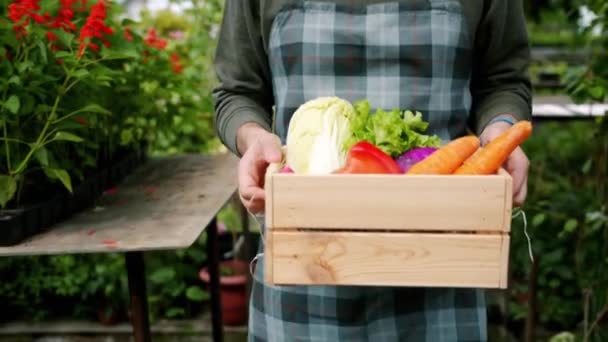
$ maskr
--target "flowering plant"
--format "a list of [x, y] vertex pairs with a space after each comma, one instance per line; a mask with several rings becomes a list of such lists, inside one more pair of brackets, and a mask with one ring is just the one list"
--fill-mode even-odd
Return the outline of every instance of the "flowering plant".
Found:
[[154, 29], [145, 29], [140, 36], [137, 23], [128, 19], [118, 20], [121, 8], [109, 0], [0, 0], [0, 208], [17, 207], [57, 190], [59, 185], [72, 192], [73, 182], [82, 180], [102, 162], [110, 162], [113, 157], [125, 149], [136, 149], [147, 145], [159, 150], [179, 152], [168, 148], [180, 138], [175, 129], [176, 122], [199, 120], [206, 130], [193, 127], [182, 138], [191, 139], [196, 132], [199, 145], [212, 136], [209, 111], [200, 86], [179, 50], [179, 44], [160, 37]]

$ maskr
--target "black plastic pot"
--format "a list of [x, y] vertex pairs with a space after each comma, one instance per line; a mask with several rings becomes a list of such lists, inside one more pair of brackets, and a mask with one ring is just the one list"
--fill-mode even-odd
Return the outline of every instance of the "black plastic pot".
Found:
[[24, 228], [25, 226], [22, 214], [22, 210], [4, 210], [0, 216], [0, 232], [2, 232], [0, 240], [0, 246], [9, 246], [18, 243], [24, 239], [28, 231]]
[[109, 163], [107, 168], [101, 170], [78, 185], [73, 189], [73, 193], [67, 195], [55, 194], [50, 198], [39, 203], [21, 209], [7, 210], [0, 210], [0, 246], [9, 246], [17, 244], [30, 236], [35, 235], [85, 209], [92, 206], [102, 193], [109, 188], [118, 184], [130, 173], [145, 160], [145, 152], [134, 151], [115, 163]]

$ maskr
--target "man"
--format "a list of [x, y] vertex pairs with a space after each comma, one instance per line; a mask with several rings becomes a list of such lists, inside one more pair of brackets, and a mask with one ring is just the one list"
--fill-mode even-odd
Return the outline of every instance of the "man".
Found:
[[[217, 131], [224, 144], [241, 158], [239, 165], [239, 192], [243, 202], [252, 213], [261, 213], [264, 207], [263, 175], [268, 164], [281, 160], [280, 145], [285, 142], [290, 117], [300, 104], [320, 96], [336, 96], [352, 101], [368, 98], [373, 108], [412, 110], [420, 111], [429, 123], [428, 133], [438, 135], [445, 141], [467, 134], [467, 128], [479, 135], [483, 144], [495, 138], [518, 120], [531, 118], [531, 86], [527, 71], [529, 60], [529, 46], [521, 0], [339, 0], [329, 1], [275, 0], [227, 0], [217, 51], [216, 70], [221, 84], [215, 89]], [[263, 283], [263, 263], [258, 263], [254, 277], [249, 328], [251, 341], [483, 341], [487, 340], [484, 292], [479, 289], [299, 286], [285, 287], [269, 286]], [[519, 147], [511, 155], [504, 166], [514, 179], [514, 205], [522, 204], [526, 198], [528, 159]]]

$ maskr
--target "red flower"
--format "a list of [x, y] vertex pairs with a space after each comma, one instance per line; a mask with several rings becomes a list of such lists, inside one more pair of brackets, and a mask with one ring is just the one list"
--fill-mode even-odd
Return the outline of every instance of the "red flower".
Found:
[[[38, 5], [39, 0], [16, 0], [8, 6], [9, 14], [9, 18], [15, 23], [20, 23], [24, 16], [26, 17], [38, 16], [38, 14], [34, 12], [41, 10], [39, 4]], [[26, 21], [27, 23], [27, 17]]]
[[157, 36], [157, 33], [155, 29], [151, 29], [148, 33], [144, 40], [147, 45], [151, 47], [155, 48], [159, 50], [163, 50], [166, 46], [167, 44], [167, 40], [162, 39]]
[[181, 74], [183, 69], [183, 66], [180, 61], [180, 58], [178, 54], [174, 52], [175, 53], [172, 53], [170, 57], [171, 67], [174, 73], [179, 74]]
[[92, 6], [90, 15], [86, 20], [85, 24], [81, 29], [79, 39], [80, 45], [78, 55], [80, 58], [83, 54], [87, 46], [93, 49], [97, 45], [89, 42], [91, 39], [96, 38], [101, 39], [106, 45], [110, 43], [105, 39], [104, 35], [109, 35], [113, 34], [113, 30], [103, 22], [106, 20], [106, 5], [105, 0], [99, 0], [96, 4]]
[[73, 6], [78, 0], [60, 0], [61, 6], [57, 14], [57, 17], [52, 21], [51, 28], [62, 29], [67, 32], [75, 31], [76, 27], [72, 21], [74, 19], [75, 15], [74, 11]]
[[25, 28], [29, 23], [31, 19], [37, 22], [41, 23], [45, 21], [45, 17], [35, 13], [40, 10], [39, 0], [16, 0], [8, 6], [9, 14], [8, 16], [16, 25], [13, 26], [13, 30], [17, 33], [17, 38], [20, 38], [26, 34]]
[[74, 122], [75, 121], [78, 123], [82, 125], [88, 125], [88, 121], [85, 118], [81, 117], [78, 117], [74, 118]]
[[53, 42], [57, 40], [58, 38], [53, 32], [49, 31], [47, 33], [46, 31], [46, 36], [49, 41], [49, 42]]
[[129, 28], [127, 28], [129, 27], [125, 28], [124, 34], [124, 38], [128, 41], [133, 41], [133, 39], [134, 39], [132, 34]]

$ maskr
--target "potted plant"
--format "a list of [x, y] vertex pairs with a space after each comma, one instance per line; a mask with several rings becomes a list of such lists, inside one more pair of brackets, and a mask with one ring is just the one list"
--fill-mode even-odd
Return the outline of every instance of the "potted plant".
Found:
[[[224, 324], [231, 326], [240, 325], [244, 324], [247, 320], [247, 275], [249, 263], [241, 260], [233, 259], [220, 262], [220, 284], [221, 304], [222, 316]], [[201, 280], [205, 283], [209, 284], [210, 278], [208, 267], [204, 267], [200, 271], [199, 275]]]
[[[113, 1], [97, 0], [88, 2], [45, 0], [25, 2], [17, 0], [0, 0], [0, 105], [0, 245], [14, 245], [80, 210], [93, 205], [98, 196], [117, 183], [143, 160], [141, 152], [149, 149], [152, 153], [205, 152], [214, 145], [212, 118], [213, 106], [208, 94], [201, 94], [201, 89], [209, 88], [207, 60], [198, 56], [207, 56], [212, 52], [210, 35], [203, 27], [179, 39], [167, 39], [167, 34], [144, 24], [121, 18], [122, 7]], [[200, 27], [204, 25], [189, 24], [185, 27]]]
[[[243, 225], [235, 208], [236, 200], [233, 203], [226, 206], [218, 215], [218, 225], [229, 232], [232, 237], [232, 250], [228, 254], [231, 258], [220, 261], [219, 267], [220, 275], [221, 308], [223, 320], [226, 325], [241, 325], [245, 323], [247, 319], [247, 288], [249, 267], [249, 263], [239, 258], [243, 254], [241, 250], [245, 244], [236, 242], [242, 240], [242, 234], [239, 238]], [[208, 267], [205, 267], [200, 270], [199, 275], [200, 279], [205, 283], [209, 284], [210, 278]]]

